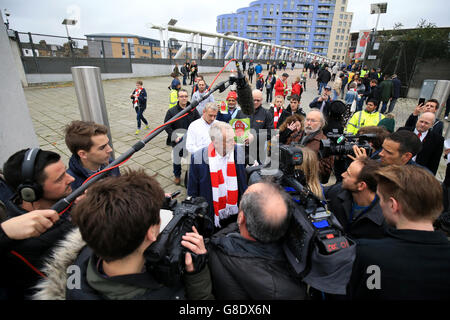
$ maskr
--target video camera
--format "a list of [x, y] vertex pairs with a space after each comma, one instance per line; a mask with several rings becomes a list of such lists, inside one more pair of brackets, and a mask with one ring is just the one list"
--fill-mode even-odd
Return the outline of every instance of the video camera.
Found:
[[[321, 201], [310, 189], [306, 183], [306, 179], [300, 167], [303, 161], [303, 154], [300, 145], [295, 144], [279, 146], [280, 172], [270, 174], [277, 177], [277, 181], [291, 196], [295, 204], [289, 227], [283, 241], [283, 249], [290, 264], [297, 275], [312, 287], [318, 290], [333, 294], [345, 294], [347, 284], [350, 278], [353, 262], [355, 257], [356, 247], [351, 239], [347, 237], [341, 225], [332, 212], [328, 211], [325, 201]], [[262, 168], [260, 174], [265, 174]]]
[[320, 145], [320, 151], [321, 157], [327, 157], [331, 155], [339, 155], [341, 156], [351, 154], [353, 153], [353, 145], [355, 145], [359, 148], [364, 148], [369, 157], [371, 152], [371, 147], [369, 143], [370, 139], [376, 138], [376, 134], [364, 134], [360, 135], [342, 134], [332, 132], [327, 134], [327, 139], [321, 140]]
[[208, 219], [208, 203], [204, 198], [200, 197], [195, 198], [187, 197], [181, 204], [177, 204], [176, 200], [170, 199], [165, 203], [171, 207], [165, 208], [173, 211], [173, 217], [164, 229], [159, 235], [157, 239], [144, 253], [147, 271], [153, 274], [157, 280], [167, 286], [172, 287], [180, 283], [185, 270], [185, 253], [189, 251], [191, 254], [195, 268], [195, 270], [201, 270], [206, 263], [206, 255], [196, 255], [181, 245], [182, 236], [188, 232], [192, 232], [192, 226], [195, 226], [199, 233], [206, 237], [203, 231], [203, 227], [205, 224], [205, 219]]

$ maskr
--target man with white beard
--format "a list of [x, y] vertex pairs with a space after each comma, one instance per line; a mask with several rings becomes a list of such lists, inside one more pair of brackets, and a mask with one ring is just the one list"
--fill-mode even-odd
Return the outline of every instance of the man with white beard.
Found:
[[313, 110], [307, 113], [304, 125], [304, 131], [301, 138], [300, 143], [302, 145], [309, 148], [317, 153], [319, 159], [320, 171], [319, 173], [320, 181], [323, 184], [327, 183], [331, 174], [334, 162], [334, 156], [330, 156], [323, 159], [319, 153], [320, 145], [320, 140], [327, 139], [326, 135], [324, 134], [322, 130], [325, 125], [325, 120], [322, 113], [318, 110]]

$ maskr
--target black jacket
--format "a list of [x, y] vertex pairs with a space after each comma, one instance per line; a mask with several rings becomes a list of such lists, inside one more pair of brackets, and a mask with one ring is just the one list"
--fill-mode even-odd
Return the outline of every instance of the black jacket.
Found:
[[[145, 88], [142, 88], [142, 89], [138, 98], [138, 105], [141, 109], [145, 110], [147, 105], [147, 96]], [[132, 103], [134, 108], [134, 97], [131, 96]], [[132, 95], [138, 90], [136, 89], [133, 90]]]
[[[34, 292], [33, 287], [42, 277], [18, 257], [10, 251], [14, 251], [24, 258], [34, 267], [40, 271], [45, 259], [49, 256], [54, 245], [65, 236], [68, 232], [74, 228], [73, 224], [69, 220], [69, 213], [65, 212], [60, 218], [52, 227], [38, 237], [21, 240], [9, 240], [6, 246], [1, 246], [0, 259], [0, 288], [7, 288], [8, 299], [28, 299]], [[14, 211], [8, 210], [7, 214], [9, 218], [28, 213], [17, 206]]]
[[331, 80], [331, 73], [327, 70], [323, 69], [319, 71], [318, 76], [318, 82], [327, 83]]
[[333, 212], [338, 220], [344, 228], [345, 232], [352, 238], [382, 238], [387, 227], [380, 205], [378, 197], [364, 213], [351, 217], [353, 201], [351, 192], [342, 188], [342, 184], [340, 183], [324, 189], [326, 199], [328, 203], [328, 207], [331, 212]]
[[290, 272], [287, 260], [280, 243], [265, 244], [243, 238], [238, 232], [236, 224], [232, 224], [213, 236], [208, 250], [209, 254], [209, 264], [214, 286], [214, 294], [217, 299], [228, 300], [271, 300], [276, 299], [306, 299], [306, 286]]
[[[290, 103], [288, 106], [279, 117], [277, 125], [277, 128], [279, 128], [282, 124], [289, 116], [293, 115], [290, 105]], [[296, 113], [304, 118], [306, 118], [306, 114], [300, 106], [299, 106]], [[271, 106], [270, 111], [270, 112], [273, 116], [273, 109]]]
[[[176, 136], [172, 137], [173, 132], [178, 129], [183, 129], [187, 130], [190, 124], [201, 117], [196, 109], [191, 111], [188, 115], [166, 126], [165, 130], [168, 134], [166, 144], [170, 146], [175, 146], [175, 142]], [[164, 122], [166, 122], [178, 113], [183, 110], [179, 105], [177, 101], [177, 105], [169, 109], [168, 110], [165, 117]], [[186, 107], [190, 105], [189, 101]]]
[[[430, 129], [430, 131], [432, 131], [437, 134], [441, 136], [443, 135], [443, 123], [441, 120], [437, 119], [436, 119], [434, 124], [433, 125]], [[415, 114], [410, 114], [410, 115], [405, 123], [404, 127], [409, 127], [414, 129], [416, 127], [417, 119], [418, 121], [418, 116], [413, 115]]]
[[[68, 174], [75, 178], [75, 181], [71, 183], [72, 190], [75, 190], [82, 185], [84, 181], [92, 175], [92, 172], [83, 167], [80, 158], [76, 155], [72, 155], [69, 161], [69, 167], [67, 170]], [[105, 173], [104, 177], [111, 176], [120, 176], [120, 171], [118, 167], [117, 167]], [[107, 166], [103, 165], [99, 168], [102, 170]], [[113, 162], [113, 159], [109, 159], [109, 163]]]
[[[251, 115], [247, 115], [242, 112], [242, 110], [239, 112], [236, 118], [250, 118], [250, 128], [255, 130], [259, 139], [259, 130], [263, 129], [267, 129], [267, 140], [270, 140], [271, 129], [273, 129], [273, 118], [269, 111], [262, 106], [254, 110], [256, 111]], [[265, 138], [262, 135], [261, 138]], [[256, 138], [254, 142], [256, 142]]]
[[[450, 300], [450, 243], [444, 234], [438, 231], [426, 231], [389, 229], [383, 239], [363, 239], [357, 240], [357, 250], [351, 278], [347, 290], [350, 299], [379, 300]], [[376, 275], [380, 276], [379, 280], [380, 289], [369, 289], [368, 284], [376, 284]], [[368, 267], [378, 268], [379, 273]]]
[[[422, 142], [422, 149], [417, 155], [415, 162], [420, 165], [428, 169], [432, 174], [436, 175], [439, 165], [443, 150], [444, 144], [444, 138], [434, 132], [430, 129], [425, 137]], [[402, 129], [406, 129], [414, 132], [414, 128], [409, 127], [407, 128], [399, 128]]]
[[381, 90], [379, 86], [377, 85], [378, 86], [370, 87], [370, 89], [363, 95], [367, 97], [367, 101], [371, 99], [374, 99], [378, 101], [381, 101]]

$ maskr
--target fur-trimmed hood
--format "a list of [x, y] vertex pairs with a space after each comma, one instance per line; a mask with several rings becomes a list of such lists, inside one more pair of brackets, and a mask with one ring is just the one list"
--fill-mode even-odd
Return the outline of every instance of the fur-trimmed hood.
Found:
[[42, 271], [47, 277], [39, 282], [35, 287], [37, 291], [32, 297], [33, 300], [66, 300], [67, 270], [68, 267], [73, 264], [81, 250], [86, 244], [83, 240], [80, 232], [78, 228], [76, 228], [69, 232], [64, 239], [59, 242], [55, 247], [49, 258], [46, 259]]

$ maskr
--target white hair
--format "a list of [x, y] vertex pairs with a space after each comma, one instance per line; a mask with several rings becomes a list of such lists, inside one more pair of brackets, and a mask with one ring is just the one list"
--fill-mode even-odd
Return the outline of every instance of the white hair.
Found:
[[210, 130], [209, 128], [209, 133], [211, 140], [211, 141], [215, 141], [215, 140], [220, 138], [223, 139], [223, 133], [230, 131], [234, 134], [234, 131], [230, 124], [222, 121], [217, 121], [212, 124]]
[[207, 112], [209, 110], [218, 111], [218, 105], [214, 102], [210, 102], [206, 104], [205, 105], [205, 106], [203, 110], [203, 112]]

